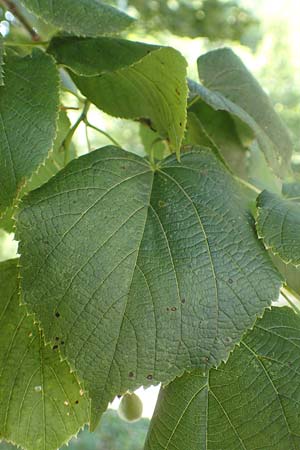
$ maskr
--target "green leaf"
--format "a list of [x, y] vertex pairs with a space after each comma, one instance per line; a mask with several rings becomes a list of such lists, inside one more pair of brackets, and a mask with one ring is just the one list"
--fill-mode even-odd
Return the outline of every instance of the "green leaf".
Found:
[[[52, 150], [45, 161], [32, 176], [25, 186], [20, 190], [19, 195], [20, 198], [28, 192], [40, 186], [46, 182], [66, 165], [65, 151], [62, 148], [62, 144], [70, 128], [70, 122], [67, 115], [64, 111], [60, 111], [57, 126], [57, 133]], [[2, 228], [9, 232], [13, 232], [15, 224], [14, 217], [16, 210], [16, 206], [14, 205], [5, 209], [4, 213], [0, 216], [0, 228]], [[73, 145], [70, 150], [70, 156], [72, 160], [77, 155]]]
[[214, 149], [221, 155], [232, 170], [242, 176], [246, 174], [246, 151], [241, 142], [237, 133], [235, 123], [230, 115], [225, 111], [216, 111], [206, 103], [199, 99], [189, 109], [188, 113], [187, 132], [185, 138], [186, 144], [196, 144], [210, 147]]
[[295, 201], [296, 201], [300, 202], [300, 182], [291, 182], [287, 183], [283, 183], [282, 188], [282, 195], [286, 198], [292, 199]]
[[187, 98], [186, 71], [186, 61], [175, 49], [168, 47], [162, 47], [112, 38], [83, 39], [71, 37], [53, 39], [49, 49], [59, 63], [64, 65], [68, 69], [73, 80], [83, 94], [100, 109], [113, 116], [136, 120], [147, 123], [160, 134], [162, 138], [168, 139], [171, 149], [179, 154], [186, 123], [186, 102]]
[[274, 255], [278, 254], [283, 261], [287, 263], [291, 263], [297, 266], [300, 265], [300, 205], [291, 200], [284, 199], [277, 195], [264, 190], [257, 198], [257, 215], [256, 224], [258, 235], [263, 241], [267, 249], [271, 250]]
[[25, 7], [50, 24], [71, 34], [82, 36], [96, 36], [109, 34], [119, 32], [128, 27], [134, 20], [124, 13], [106, 4], [99, 0], [21, 0]]
[[56, 123], [59, 100], [58, 83], [58, 74], [53, 60], [49, 55], [37, 50], [32, 55], [22, 58], [14, 56], [6, 58], [5, 79], [5, 86], [0, 87], [0, 209], [11, 206], [25, 182], [45, 159], [52, 146], [56, 132]]
[[[88, 412], [89, 402], [80, 387], [74, 374], [72, 374], [66, 362], [61, 362], [56, 349], [44, 345], [44, 339], [36, 324], [34, 324], [33, 317], [28, 315], [24, 306], [19, 306], [17, 279], [17, 260], [9, 260], [0, 264], [0, 325], [1, 329], [0, 340], [0, 437], [30, 450], [54, 450], [58, 448], [80, 429], [88, 420]], [[62, 345], [61, 337], [56, 340], [56, 348]]]
[[239, 58], [231, 49], [223, 48], [209, 52], [198, 59], [198, 69], [201, 82], [213, 95], [218, 97], [220, 102], [224, 103], [222, 109], [232, 112], [249, 125], [253, 130], [267, 161], [276, 174], [283, 175], [281, 170], [286, 170], [289, 165], [292, 152], [292, 144], [288, 132], [278, 116], [275, 112], [267, 95]]
[[300, 448], [299, 420], [300, 410], [300, 383], [299, 360], [300, 319], [292, 309], [285, 307], [268, 310], [262, 319], [258, 320], [253, 330], [247, 333], [240, 344], [230, 356], [228, 362], [217, 369], [211, 369], [207, 375], [197, 371], [185, 375], [161, 390], [144, 450], [187, 450], [239, 450], [254, 449], [295, 450]]
[[294, 293], [299, 295], [300, 297], [300, 268], [296, 267], [292, 264], [287, 264], [283, 261], [277, 256], [276, 256], [271, 253], [270, 255], [273, 262], [275, 266], [281, 274], [284, 280], [286, 285], [294, 291]]
[[116, 395], [139, 386], [167, 382], [187, 368], [200, 367], [207, 368], [224, 360], [245, 331], [272, 301], [278, 297], [281, 280], [255, 233], [253, 220], [240, 199], [239, 186], [211, 152], [198, 148], [182, 155], [182, 164], [178, 163], [174, 155], [166, 159], [155, 172], [144, 159], [115, 147], [106, 147], [74, 160], [46, 184], [23, 199], [17, 225], [17, 238], [20, 242], [22, 290], [25, 302], [41, 323], [47, 340], [54, 342], [55, 336], [61, 336], [66, 344], [62, 350], [73, 368], [83, 380], [92, 400], [92, 429], [109, 401]]
[[3, 69], [4, 63], [4, 51], [3, 38], [1, 34], [0, 35], [0, 86], [3, 86], [4, 84], [4, 73]]

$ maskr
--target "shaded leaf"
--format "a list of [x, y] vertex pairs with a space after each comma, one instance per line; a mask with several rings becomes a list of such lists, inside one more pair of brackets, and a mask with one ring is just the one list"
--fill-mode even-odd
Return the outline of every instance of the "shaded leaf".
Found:
[[210, 101], [215, 102], [215, 95], [219, 101], [224, 103], [222, 108], [236, 115], [250, 126], [254, 132], [267, 161], [276, 174], [282, 175], [282, 170], [286, 170], [289, 165], [292, 152], [292, 144], [287, 130], [274, 110], [268, 97], [256, 80], [244, 65], [237, 55], [230, 49], [223, 48], [206, 53], [198, 58], [198, 69], [201, 82], [213, 95]]
[[287, 263], [291, 263], [295, 265], [300, 265], [300, 205], [292, 200], [284, 199], [277, 195], [264, 190], [257, 198], [257, 213], [256, 226], [259, 236], [263, 241], [267, 249], [270, 249], [275, 255], [278, 254], [283, 261]]
[[230, 115], [225, 111], [217, 111], [200, 99], [189, 108], [188, 114], [187, 131], [185, 138], [185, 142], [189, 144], [196, 144], [210, 147], [216, 149], [232, 170], [242, 176], [246, 174], [246, 161], [247, 153], [241, 142], [237, 133], [235, 123]]
[[[74, 374], [70, 373], [70, 369], [66, 362], [61, 362], [56, 349], [44, 345], [43, 337], [34, 322], [33, 317], [28, 315], [24, 306], [19, 306], [17, 279], [17, 260], [11, 260], [0, 263], [0, 325], [1, 329], [0, 340], [0, 437], [17, 444], [29, 450], [55, 450], [68, 440], [88, 421], [88, 412], [89, 402], [85, 396], [80, 395], [81, 389]], [[63, 345], [60, 338], [55, 342], [57, 347]]]
[[25, 7], [50, 24], [71, 34], [82, 36], [96, 36], [114, 33], [121, 31], [129, 26], [134, 20], [124, 13], [106, 4], [99, 0], [21, 0]]
[[[54, 175], [65, 166], [65, 152], [61, 147], [62, 143], [66, 136], [70, 128], [70, 122], [65, 111], [60, 111], [57, 126], [57, 133], [52, 150], [45, 161], [32, 176], [25, 186], [20, 190], [19, 195], [20, 198], [26, 193], [40, 186], [50, 179]], [[0, 228], [2, 228], [9, 232], [13, 232], [14, 230], [15, 222], [13, 217], [16, 210], [16, 206], [12, 206], [5, 209], [0, 218]], [[71, 160], [76, 156], [74, 145], [71, 148]]]
[[300, 202], [300, 182], [290, 182], [288, 183], [283, 183], [282, 188], [282, 195], [287, 198], [292, 199], [296, 201]]
[[25, 301], [41, 323], [47, 340], [54, 342], [55, 336], [63, 336], [65, 354], [72, 367], [77, 370], [92, 399], [92, 429], [109, 401], [116, 395], [139, 386], [167, 382], [187, 368], [216, 366], [225, 358], [247, 328], [253, 325], [255, 319], [278, 295], [281, 281], [261, 243], [257, 240], [252, 219], [240, 199], [239, 186], [212, 153], [198, 148], [182, 155], [182, 164], [178, 163], [175, 156], [168, 157], [155, 172], [144, 159], [114, 147], [105, 147], [75, 160], [46, 184], [23, 199], [18, 219], [17, 237], [20, 241], [22, 289]]
[[113, 116], [145, 122], [160, 134], [162, 138], [168, 139], [171, 147], [179, 156], [180, 146], [185, 131], [187, 90], [186, 81], [186, 62], [179, 52], [169, 47], [162, 47], [112, 38], [84, 39], [70, 37], [53, 39], [49, 49], [59, 63], [67, 67], [73, 80], [83, 94], [100, 109]]
[[58, 74], [53, 60], [49, 55], [37, 50], [32, 55], [24, 57], [11, 56], [6, 59], [5, 78], [5, 86], [0, 87], [0, 206], [2, 210], [6, 207], [11, 206], [25, 182], [45, 159], [52, 146], [56, 132], [56, 123], [59, 100], [58, 85]]
[[0, 35], [0, 86], [3, 86], [4, 84], [4, 72], [3, 68], [4, 64], [4, 51], [3, 38], [1, 34]]
[[278, 256], [276, 256], [271, 253], [271, 257], [274, 264], [281, 274], [287, 286], [293, 290], [296, 294], [300, 295], [300, 268], [296, 267], [292, 264], [287, 264]]
[[253, 330], [248, 332], [240, 344], [230, 356], [228, 361], [217, 369], [211, 369], [207, 375], [198, 370], [185, 375], [161, 390], [145, 446], [146, 450], [174, 449], [179, 450], [239, 450], [254, 449], [295, 450], [300, 448], [300, 436], [299, 432], [300, 418], [300, 360], [299, 356], [300, 318], [292, 309], [285, 307], [266, 311], [263, 319], [258, 320]]

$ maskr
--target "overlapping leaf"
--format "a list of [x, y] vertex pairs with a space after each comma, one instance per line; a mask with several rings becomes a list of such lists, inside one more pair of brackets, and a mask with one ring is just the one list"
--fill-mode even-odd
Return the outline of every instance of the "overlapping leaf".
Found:
[[196, 144], [210, 147], [216, 149], [225, 160], [230, 167], [237, 173], [241, 175], [245, 175], [246, 169], [246, 150], [243, 146], [236, 131], [235, 124], [231, 116], [225, 111], [216, 111], [206, 103], [200, 99], [189, 108], [188, 116], [187, 131], [185, 141], [189, 144]]
[[124, 13], [106, 4], [99, 0], [21, 0], [25, 7], [44, 20], [58, 28], [75, 35], [84, 36], [96, 36], [114, 33], [121, 31], [130, 25], [134, 20]]
[[209, 52], [198, 59], [198, 67], [200, 80], [207, 89], [202, 88], [199, 94], [209, 104], [216, 109], [223, 109], [236, 116], [247, 124], [254, 132], [267, 161], [276, 174], [282, 175], [282, 171], [288, 167], [292, 151], [292, 144], [288, 132], [274, 110], [268, 97], [258, 83], [239, 58], [229, 49], [224, 48]]
[[300, 318], [289, 308], [275, 308], [271, 311], [267, 311], [262, 319], [258, 320], [253, 330], [244, 337], [240, 346], [235, 349], [226, 364], [222, 364], [218, 369], [211, 369], [208, 375], [195, 371], [176, 380], [160, 392], [157, 407], [152, 420], [145, 448], [149, 450], [187, 450], [248, 450], [252, 449], [297, 450], [300, 446], [300, 355], [299, 350], [300, 328]]
[[49, 51], [54, 55], [58, 62], [67, 67], [73, 80], [83, 94], [100, 109], [113, 116], [129, 119], [139, 120], [153, 128], [164, 138], [168, 140], [173, 151], [177, 151], [178, 156], [185, 128], [187, 89], [185, 77], [186, 73], [186, 61], [177, 51], [169, 47], [162, 47], [118, 39], [107, 38], [87, 39], [70, 37], [66, 38], [55, 38], [50, 45]]
[[4, 59], [4, 53], [3, 38], [1, 34], [0, 35], [0, 86], [3, 86], [4, 82], [4, 75], [3, 71]]
[[6, 59], [5, 74], [5, 85], [0, 88], [0, 210], [10, 206], [25, 182], [45, 159], [52, 146], [56, 132], [56, 123], [59, 99], [58, 88], [58, 75], [53, 59], [41, 51], [35, 51], [32, 55], [21, 58], [17, 56], [11, 56]]
[[56, 342], [52, 349], [50, 346], [45, 347], [43, 337], [24, 307], [19, 305], [17, 281], [17, 260], [10, 260], [0, 264], [0, 330], [0, 437], [13, 442], [29, 450], [54, 450], [58, 448], [80, 429], [88, 420], [88, 411], [89, 403], [81, 388], [66, 362], [61, 362], [57, 350], [63, 343], [60, 337], [56, 336]]
[[22, 289], [25, 301], [41, 323], [47, 339], [53, 343], [56, 335], [66, 342], [62, 350], [84, 382], [92, 399], [92, 429], [106, 405], [115, 395], [138, 386], [169, 381], [187, 368], [215, 366], [225, 359], [246, 328], [252, 326], [256, 316], [277, 297], [281, 281], [261, 243], [257, 239], [251, 217], [239, 199], [239, 188], [225, 168], [210, 151], [198, 149], [182, 155], [182, 165], [172, 155], [154, 172], [144, 159], [114, 147], [105, 147], [75, 160], [46, 184], [24, 198], [19, 216], [17, 237], [20, 241]]
[[283, 261], [287, 263], [291, 263], [297, 266], [300, 265], [300, 205], [292, 200], [284, 199], [277, 195], [264, 190], [258, 197], [257, 202], [257, 218], [256, 225], [259, 237], [262, 239], [266, 247], [270, 249], [274, 254], [278, 254]]

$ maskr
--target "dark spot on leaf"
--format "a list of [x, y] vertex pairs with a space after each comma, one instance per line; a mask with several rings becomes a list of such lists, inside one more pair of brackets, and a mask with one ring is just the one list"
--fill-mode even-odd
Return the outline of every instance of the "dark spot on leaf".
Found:
[[152, 380], [153, 379], [153, 375], [152, 374], [148, 374], [150, 375], [146, 375], [148, 376], [146, 377], [148, 380]]
[[58, 341], [59, 341], [60, 338], [59, 337], [55, 337], [55, 340]]
[[56, 318], [59, 318], [60, 317], [60, 313], [58, 312], [56, 312], [55, 315]]
[[233, 281], [230, 277], [228, 280], [229, 285], [230, 284], [234, 283], [233, 282]]
[[182, 127], [182, 122], [181, 123], [180, 121], [179, 126]]
[[159, 199], [158, 204], [159, 208], [162, 208], [166, 206], [166, 203], [164, 201], [160, 200]]
[[119, 400], [122, 396], [123, 395], [117, 395], [117, 397]]
[[184, 298], [182, 298], [181, 302], [183, 305], [186, 301], [186, 299]]
[[58, 349], [58, 345], [55, 345], [51, 348], [54, 350]]
[[77, 400], [76, 399], [75, 404], [78, 404], [79, 402], [79, 400]]
[[229, 345], [232, 341], [233, 340], [229, 337], [225, 337], [224, 339], [224, 343], [227, 345]]
[[176, 311], [178, 309], [175, 307], [173, 307], [172, 306], [171, 311]]
[[128, 374], [129, 378], [133, 378], [134, 376], [134, 372], [130, 371]]
[[176, 90], [176, 92], [180, 97], [180, 92], [178, 88], [176, 86], [175, 92]]
[[170, 309], [171, 308], [167, 307], [166, 310], [169, 311]]
[[61, 341], [61, 345], [64, 345], [65, 342], [63, 341]]

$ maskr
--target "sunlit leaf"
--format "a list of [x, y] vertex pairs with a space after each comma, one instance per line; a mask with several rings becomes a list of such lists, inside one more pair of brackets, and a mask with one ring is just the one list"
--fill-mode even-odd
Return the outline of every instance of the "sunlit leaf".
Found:
[[300, 445], [300, 359], [299, 355], [300, 317], [289, 308], [275, 308], [266, 312], [262, 320], [258, 320], [253, 330], [244, 337], [239, 347], [234, 350], [226, 364], [222, 364], [218, 369], [211, 369], [208, 374], [196, 371], [177, 379], [161, 391], [144, 450], [200, 450], [241, 450], [252, 449], [297, 450]]
[[54, 38], [49, 49], [59, 63], [64, 65], [68, 69], [73, 80], [83, 94], [99, 108], [112, 116], [136, 120], [147, 124], [159, 133], [161, 137], [169, 141], [171, 149], [179, 154], [181, 142], [184, 134], [186, 119], [186, 101], [187, 97], [186, 72], [186, 62], [179, 52], [172, 48], [151, 45], [118, 39], [108, 38], [86, 39], [68, 37], [68, 38]]
[[88, 411], [89, 403], [81, 388], [66, 362], [61, 362], [58, 353], [58, 348], [64, 344], [58, 335], [53, 346], [45, 346], [43, 337], [32, 317], [28, 315], [24, 306], [19, 306], [17, 279], [17, 260], [11, 260], [0, 263], [0, 331], [0, 439], [5, 439], [30, 450], [55, 450], [74, 435], [89, 420]]
[[207, 368], [224, 360], [247, 328], [253, 325], [255, 318], [277, 297], [281, 281], [266, 252], [256, 235], [253, 221], [240, 198], [239, 186], [215, 156], [209, 151], [198, 148], [182, 155], [182, 164], [178, 163], [175, 156], [170, 157], [154, 172], [146, 160], [115, 147], [105, 147], [75, 160], [46, 184], [23, 199], [19, 216], [17, 237], [20, 241], [22, 290], [25, 301], [42, 325], [47, 340], [54, 342], [58, 335], [66, 342], [62, 350], [85, 384], [92, 399], [92, 428], [110, 400], [116, 395], [139, 386], [167, 382], [187, 368], [200, 367]]
[[134, 20], [124, 13], [106, 4], [99, 0], [21, 0], [25, 7], [44, 20], [60, 29], [64, 30], [69, 33], [81, 36], [96, 36], [114, 33], [121, 31], [129, 26]]

